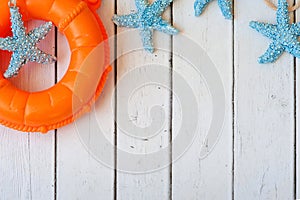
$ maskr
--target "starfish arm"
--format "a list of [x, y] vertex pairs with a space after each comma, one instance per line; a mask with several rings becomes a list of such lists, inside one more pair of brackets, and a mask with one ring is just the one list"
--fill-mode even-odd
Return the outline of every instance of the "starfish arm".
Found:
[[300, 36], [300, 22], [296, 23], [295, 23], [291, 25], [291, 31], [292, 29], [293, 33], [294, 31], [297, 36]]
[[29, 32], [28, 36], [32, 39], [34, 43], [36, 43], [40, 42], [40, 40], [44, 39], [49, 32], [52, 28], [53, 26], [52, 22], [48, 22], [44, 24], [39, 27], [36, 28]]
[[44, 52], [39, 49], [35, 48], [37, 49], [35, 49], [31, 52], [31, 56], [29, 57], [29, 61], [32, 62], [36, 62], [42, 64], [50, 64], [56, 62], [57, 58], [53, 56]]
[[206, 7], [207, 7], [208, 3], [209, 3], [213, 0], [196, 0], [194, 4], [195, 16], [200, 16], [203, 12]]
[[288, 4], [286, 0], [278, 0], [278, 4], [277, 17], [277, 23], [280, 28], [285, 28], [289, 26], [290, 21], [288, 9]]
[[20, 37], [25, 37], [26, 33], [23, 21], [22, 22], [22, 17], [19, 11], [19, 8], [15, 7], [12, 7], [10, 8], [12, 28], [13, 37], [22, 38]]
[[153, 30], [151, 29], [144, 29], [140, 31], [140, 35], [141, 35], [143, 45], [145, 50], [151, 53], [155, 52], [154, 51], [153, 42]]
[[0, 38], [0, 49], [3, 50], [11, 51], [15, 51], [16, 47], [15, 44], [16, 46], [15, 39], [14, 41], [12, 37], [8, 37], [6, 38]]
[[138, 28], [139, 26], [139, 17], [137, 13], [132, 13], [134, 14], [124, 15], [120, 15], [122, 16], [116, 15], [114, 15], [114, 17], [112, 19], [114, 23], [118, 26], [132, 28]]
[[272, 42], [267, 50], [264, 55], [261, 56], [258, 60], [259, 63], [261, 64], [272, 63], [274, 62], [281, 56], [285, 49], [279, 44], [274, 43], [276, 42]]
[[152, 12], [158, 14], [156, 15], [161, 15], [171, 3], [174, 0], [156, 0], [150, 7], [150, 8]]
[[297, 44], [292, 44], [287, 47], [286, 50], [288, 52], [294, 56], [298, 58], [300, 58], [300, 42], [296, 41], [295, 43]]
[[12, 55], [10, 63], [8, 68], [4, 74], [5, 79], [6, 78], [10, 78], [17, 75], [22, 66], [26, 64], [28, 61], [19, 54], [14, 52]]
[[254, 29], [265, 36], [269, 38], [274, 40], [275, 39], [277, 34], [278, 34], [278, 30], [276, 25], [265, 23], [257, 22], [253, 21], [249, 23], [250, 27]]
[[220, 7], [224, 17], [226, 18], [224, 19], [231, 19], [233, 18], [232, 9], [232, 0], [218, 0], [219, 7]]
[[179, 33], [179, 31], [171, 25], [171, 24], [164, 20], [161, 19], [153, 25], [153, 28], [157, 30], [170, 35], [174, 35]]
[[135, 0], [135, 3], [138, 11], [140, 12], [144, 10], [145, 10], [145, 8], [149, 5], [148, 0]]

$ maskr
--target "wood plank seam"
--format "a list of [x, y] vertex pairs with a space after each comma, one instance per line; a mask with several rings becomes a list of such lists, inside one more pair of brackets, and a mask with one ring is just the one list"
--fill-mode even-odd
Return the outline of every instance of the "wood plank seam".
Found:
[[[117, 167], [118, 161], [117, 163], [118, 156], [117, 158], [118, 139], [117, 122], [118, 104], [117, 105], [118, 101], [117, 81], [118, 67], [118, 63], [115, 59], [114, 66], [114, 88], [116, 91], [114, 97], [115, 98], [114, 107], [114, 131], [115, 136], [114, 139], [114, 146], [115, 144], [114, 151], [114, 196], [114, 200], [117, 200], [117, 195], [118, 195], [117, 191], [118, 183], [117, 184], [118, 176]], [[118, 43], [118, 28], [116, 24], [114, 24], [114, 36], [115, 34], [114, 45], [115, 49], [114, 50], [114, 57], [117, 57]], [[114, 13], [117, 13], [118, 9], [118, 0], [115, 0], [114, 3]]]
[[[295, 56], [293, 60], [294, 76], [294, 98], [294, 137], [294, 164], [293, 162], [294, 170], [294, 189], [293, 187], [294, 193], [294, 199], [297, 199], [297, 83], [296, 85], [297, 81], [296, 73], [297, 61]], [[296, 23], [297, 21], [297, 12], [298, 8], [294, 10], [293, 11], [293, 22]], [[299, 7], [298, 3], [300, 3], [296, 0], [294, 0], [294, 5]]]
[[[173, 55], [174, 53], [174, 37], [175, 36], [171, 35], [171, 39], [170, 44], [171, 42], [170, 53], [170, 97], [170, 114], [169, 112], [170, 118], [170, 125], [169, 129], [170, 131], [169, 136], [170, 144], [170, 154], [169, 161], [170, 159], [169, 172], [170, 173], [169, 180], [169, 200], [172, 200], [173, 198], [172, 193], [173, 195], [173, 111], [174, 101], [173, 97], [174, 85], [174, 65], [173, 67], [174, 61]], [[170, 4], [171, 14], [170, 18], [172, 26], [174, 26], [174, 18], [173, 20], [174, 14], [174, 4], [173, 2]]]
[[232, 200], [235, 200], [235, 189], [234, 185], [235, 179], [235, 119], [236, 121], [235, 108], [236, 104], [235, 103], [236, 91], [235, 84], [236, 86], [235, 80], [236, 76], [235, 55], [235, 4], [235, 0], [233, 0], [232, 3], [233, 3], [232, 8], [233, 15], [232, 26], [232, 73], [233, 71], [232, 76], [232, 175], [231, 186]]
[[[54, 200], [57, 200], [57, 185], [58, 177], [57, 179], [58, 156], [58, 139], [57, 135], [58, 133], [58, 129], [55, 129], [54, 132], [54, 187], [54, 195], [53, 193]], [[57, 27], [55, 27], [55, 56], [58, 57], [58, 31], [59, 31]], [[56, 85], [58, 82], [59, 77], [58, 76], [58, 64], [56, 61], [55, 66], [55, 79], [54, 81]]]

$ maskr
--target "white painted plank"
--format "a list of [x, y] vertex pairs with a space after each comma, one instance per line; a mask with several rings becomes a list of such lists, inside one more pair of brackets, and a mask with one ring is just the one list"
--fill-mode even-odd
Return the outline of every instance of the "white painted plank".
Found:
[[[118, 28], [118, 41], [117, 46], [120, 57], [117, 61], [117, 78], [118, 82], [117, 93], [117, 160], [117, 199], [129, 199], [133, 200], [148, 199], [168, 199], [170, 194], [169, 192], [170, 182], [170, 171], [168, 166], [170, 159], [168, 148], [169, 147], [170, 107], [170, 62], [170, 48], [171, 44], [169, 36], [156, 32], [154, 34], [154, 43], [156, 50], [154, 54], [150, 54], [144, 51], [140, 37], [139, 32], [135, 30], [130, 30], [123, 28]], [[117, 1], [119, 15], [126, 14], [136, 11], [135, 1]], [[165, 19], [169, 19], [170, 12], [169, 10], [164, 13]]]
[[[22, 133], [1, 127], [0, 134], [0, 149], [0, 199], [54, 199], [54, 132], [50, 131], [47, 135], [42, 135], [39, 133]], [[54, 84], [55, 70], [54, 64], [48, 65], [42, 65], [34, 63], [30, 63], [24, 67], [17, 78], [13, 78], [12, 80], [17, 87], [24, 90], [33, 92], [49, 88]], [[46, 52], [54, 54], [55, 42], [55, 32], [53, 29], [44, 40], [38, 46]], [[32, 21], [27, 24], [29, 30], [38, 26], [44, 22], [38, 21]], [[4, 60], [2, 65], [7, 66], [7, 62]]]
[[[180, 99], [180, 103], [174, 101], [173, 108], [173, 141], [182, 134], [186, 138], [191, 137], [193, 143], [184, 144], [186, 152], [179, 159], [178, 157], [181, 146], [173, 143], [173, 191], [172, 196], [174, 200], [187, 199], [231, 199], [232, 193], [231, 188], [232, 172], [232, 108], [231, 104], [232, 92], [232, 21], [224, 19], [216, 2], [210, 3], [205, 12], [199, 17], [195, 17], [193, 9], [194, 0], [174, 1], [174, 24], [184, 31], [181, 36], [174, 38], [174, 95], [181, 95]], [[222, 93], [218, 93], [217, 96], [212, 96], [214, 85], [210, 83], [218, 83], [218, 80], [223, 82], [223, 86], [225, 90], [226, 98], [221, 104], [226, 110], [224, 126], [222, 132], [216, 132], [218, 140], [209, 132], [210, 125], [215, 128], [221, 123], [212, 123], [213, 109], [219, 109], [213, 106], [213, 98], [222, 100]], [[211, 74], [205, 72], [208, 67], [217, 70]], [[211, 150], [207, 157], [203, 157], [203, 153], [207, 150]], [[194, 124], [198, 125], [197, 131], [192, 128]], [[192, 97], [193, 95], [197, 103], [193, 104]], [[221, 115], [222, 109], [217, 112], [217, 115]], [[209, 56], [214, 65], [209, 63]], [[209, 142], [206, 147], [206, 138], [208, 138]], [[190, 91], [183, 86], [187, 84]], [[191, 44], [183, 41], [189, 41], [191, 37]], [[190, 106], [184, 107], [184, 102]], [[177, 72], [181, 78], [175, 76]], [[184, 85], [180, 80], [184, 78]], [[181, 109], [185, 109], [187, 116]]]
[[236, 1], [236, 8], [237, 12], [235, 24], [235, 69], [236, 67], [235, 80], [236, 85], [235, 92], [235, 164], [234, 175], [235, 173], [234, 190], [236, 199], [294, 199], [294, 81], [294, 65], [292, 56], [286, 53], [274, 64], [261, 65], [257, 63], [257, 58], [264, 53], [271, 41], [254, 30], [251, 30], [248, 25], [250, 20], [256, 20], [264, 22], [276, 23], [276, 13], [265, 5], [263, 1], [259, 0], [251, 1]]
[[[73, 124], [62, 128], [57, 131], [57, 199], [96, 199], [96, 198], [108, 200], [114, 198], [114, 171], [113, 167], [114, 157], [113, 151], [108, 147], [102, 144], [97, 135], [103, 132], [109, 141], [114, 144], [113, 136], [114, 126], [113, 116], [114, 111], [111, 107], [112, 101], [111, 97], [113, 89], [114, 81], [113, 73], [112, 71], [103, 92], [93, 108], [91, 113], [83, 116]], [[58, 61], [58, 79], [60, 80], [65, 73], [66, 68], [69, 64], [70, 54], [67, 42], [64, 36], [59, 33], [58, 42]], [[114, 12], [114, 1], [102, 1], [101, 7], [98, 12], [108, 32], [109, 36], [114, 36], [114, 31], [113, 24], [110, 20]], [[102, 158], [107, 158], [104, 164]], [[104, 157], [99, 157], [100, 153]]]

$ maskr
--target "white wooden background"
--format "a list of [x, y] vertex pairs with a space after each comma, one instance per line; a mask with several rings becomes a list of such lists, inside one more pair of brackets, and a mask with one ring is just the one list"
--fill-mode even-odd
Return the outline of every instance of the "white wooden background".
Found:
[[[298, 128], [300, 124], [298, 115], [300, 111], [298, 106], [300, 89], [299, 85], [300, 67], [298, 60], [285, 53], [275, 64], [259, 65], [256, 60], [266, 49], [271, 41], [249, 28], [249, 21], [256, 20], [275, 23], [275, 12], [266, 6], [262, 0], [239, 0], [234, 2], [235, 17], [234, 21], [224, 20], [216, 1], [212, 2], [201, 17], [194, 17], [193, 4], [195, 0], [176, 0], [165, 15], [183, 34], [192, 39], [204, 49], [211, 58], [221, 75], [226, 94], [226, 116], [224, 129], [217, 144], [209, 156], [200, 160], [200, 147], [203, 142], [203, 137], [197, 137], [193, 144], [181, 158], [168, 167], [151, 173], [132, 174], [116, 170], [100, 164], [85, 148], [77, 134], [75, 124], [70, 125], [45, 135], [34, 133], [22, 133], [1, 127], [0, 132], [0, 200], [19, 199], [58, 199], [62, 200], [83, 199], [123, 199], [127, 200], [156, 199], [192, 200], [196, 199], [215, 200], [236, 199], [240, 200], [267, 199], [293, 199], [300, 198], [299, 170], [299, 145]], [[141, 87], [129, 106], [129, 113], [139, 113], [132, 116], [138, 125], [151, 124], [151, 118], [146, 114], [152, 106], [151, 102], [161, 105], [165, 111], [166, 129], [165, 134], [146, 143], [136, 143], [133, 138], [125, 137], [117, 125], [120, 114], [117, 109], [128, 101], [117, 94], [115, 111], [117, 118], [116, 125], [110, 114], [111, 96], [118, 80], [129, 71], [145, 64], [159, 63], [172, 69], [164, 75], [171, 87], [176, 84], [172, 71], [184, 71], [184, 65], [177, 57], [157, 51], [152, 55], [138, 50], [122, 57], [115, 62], [115, 69], [111, 74], [103, 94], [96, 105], [96, 115], [105, 120], [105, 129], [113, 143], [119, 148], [128, 149], [136, 153], [147, 153], [169, 144], [178, 125], [175, 121], [180, 113], [170, 91], [154, 89], [150, 87]], [[19, 77], [13, 80], [20, 88], [32, 91], [44, 89], [52, 85], [63, 76], [69, 61], [68, 45], [62, 34], [53, 32], [41, 44], [41, 48], [58, 56], [57, 65], [43, 66], [31, 64], [22, 71]], [[103, 0], [99, 13], [111, 37], [128, 29], [116, 28], [110, 20], [114, 13], [125, 14], [136, 10], [134, 0]], [[207, 130], [209, 123], [209, 108], [205, 99], [207, 95], [204, 84], [196, 80], [193, 88], [197, 91], [200, 107], [204, 113], [208, 113], [207, 117], [200, 117], [199, 125], [201, 130]], [[171, 52], [176, 52], [176, 48], [181, 48], [176, 39], [155, 32], [155, 43], [163, 45]], [[84, 125], [87, 131], [91, 131], [95, 125], [89, 114], [78, 121]], [[116, 169], [121, 159], [117, 153], [111, 152], [109, 156]], [[117, 38], [115, 46], [121, 52], [129, 42]], [[138, 32], [134, 32], [131, 42], [141, 43]], [[147, 77], [147, 68], [141, 68], [139, 77]], [[300, 21], [300, 15], [296, 12], [291, 14], [293, 20]], [[37, 26], [40, 22], [28, 22], [29, 28]]]

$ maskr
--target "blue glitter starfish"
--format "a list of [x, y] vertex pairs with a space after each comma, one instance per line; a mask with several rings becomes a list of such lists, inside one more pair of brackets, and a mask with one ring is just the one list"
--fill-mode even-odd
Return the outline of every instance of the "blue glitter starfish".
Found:
[[275, 62], [282, 54], [285, 51], [291, 54], [296, 57], [300, 58], [300, 44], [298, 38], [300, 35], [300, 23], [296, 23], [290, 24], [290, 20], [288, 10], [288, 4], [286, 0], [278, 0], [277, 21], [277, 25], [265, 23], [257, 22], [250, 22], [250, 27], [256, 30], [265, 36], [273, 40], [266, 52], [257, 61], [262, 64]]
[[9, 66], [7, 70], [4, 74], [4, 78], [10, 78], [17, 75], [22, 66], [29, 62], [35, 62], [43, 64], [47, 64], [52, 63], [56, 61], [55, 57], [45, 53], [37, 48], [36, 44], [40, 42], [46, 36], [53, 26], [51, 22], [47, 22], [39, 27], [34, 29], [27, 34], [26, 35], [24, 24], [22, 20], [22, 17], [17, 7], [10, 7], [11, 21], [12, 25], [11, 25], [13, 36], [5, 38], [0, 38], [0, 49], [9, 51], [13, 52]]
[[[218, 0], [219, 7], [220, 7], [223, 14], [226, 19], [231, 19], [233, 18], [232, 9], [232, 0]], [[207, 6], [212, 0], [196, 0], [195, 5], [194, 3], [195, 14], [196, 16], [200, 16], [203, 12]]]
[[178, 33], [179, 31], [166, 21], [162, 19], [161, 15], [171, 3], [174, 0], [156, 0], [153, 4], [149, 4], [148, 0], [134, 0], [137, 8], [137, 12], [132, 14], [120, 16], [116, 15], [112, 18], [116, 25], [124, 27], [135, 28], [140, 29], [140, 34], [142, 38], [143, 45], [146, 51], [153, 53], [154, 51], [153, 44], [152, 39], [153, 41], [153, 30], [157, 30], [167, 34], [174, 35]]

